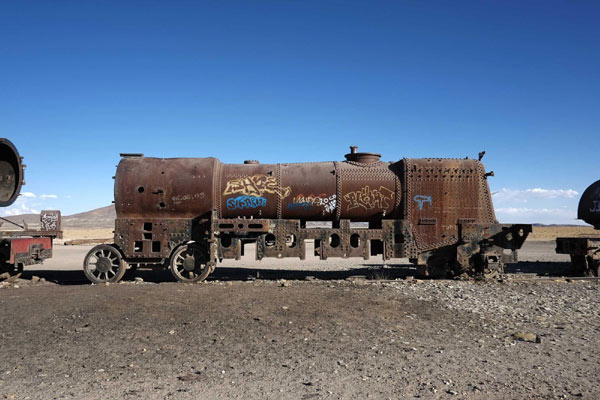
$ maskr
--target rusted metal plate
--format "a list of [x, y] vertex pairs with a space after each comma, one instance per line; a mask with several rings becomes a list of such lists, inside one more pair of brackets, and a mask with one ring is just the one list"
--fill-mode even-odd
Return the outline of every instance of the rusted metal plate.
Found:
[[271, 220], [267, 219], [246, 219], [242, 218], [228, 219], [216, 219], [212, 221], [212, 228], [214, 232], [240, 233], [244, 233], [265, 232], [271, 230]]
[[115, 233], [114, 242], [121, 250], [126, 258], [138, 258], [143, 259], [164, 258], [169, 257], [173, 249], [178, 245], [192, 239], [192, 223], [191, 219], [158, 219], [154, 218], [134, 219], [122, 219], [120, 218], [115, 220]]
[[218, 205], [222, 218], [251, 217], [262, 219], [267, 218], [278, 218], [278, 207], [281, 199], [291, 195], [291, 187], [282, 187], [278, 174], [279, 164], [221, 164], [219, 182], [220, 187]]
[[391, 216], [400, 202], [401, 194], [400, 181], [387, 163], [381, 162], [375, 162], [367, 164], [348, 161], [339, 163], [338, 174], [340, 218], [349, 219], [353, 221], [365, 221], [380, 220]]
[[[415, 262], [442, 270], [448, 265], [469, 266], [472, 257], [479, 253], [487, 266], [497, 263], [500, 268], [502, 249], [518, 249], [526, 236], [515, 238], [519, 230], [530, 231], [531, 225], [504, 227], [496, 221], [484, 167], [479, 161], [466, 159], [407, 159], [392, 163], [379, 161], [379, 154], [358, 152], [353, 148], [344, 161], [288, 164], [260, 164], [257, 160], [240, 164], [223, 164], [215, 158], [177, 159], [145, 158], [139, 155], [128, 155], [119, 163], [115, 183], [115, 199], [117, 214], [115, 241], [130, 262], [165, 259], [176, 246], [190, 240], [206, 243], [213, 263], [222, 258], [241, 258], [246, 243], [256, 243], [256, 257], [294, 257], [305, 258], [307, 240], [315, 240], [315, 253], [323, 259], [330, 257], [364, 257], [380, 254], [386, 259], [408, 257]], [[331, 228], [308, 228], [310, 221], [330, 221]], [[351, 226], [353, 222], [368, 222], [368, 227]]]
[[[220, 218], [297, 219], [307, 221], [351, 219], [355, 221], [367, 221], [390, 217], [399, 208], [401, 200], [400, 178], [391, 168], [389, 163], [353, 161], [287, 164], [222, 164], [214, 158], [180, 159], [163, 159], [129, 156], [122, 159], [118, 166], [115, 181], [115, 203], [118, 218], [192, 218], [206, 216], [215, 208]], [[371, 155], [365, 159], [371, 161]]]
[[214, 203], [213, 194], [214, 175], [218, 168], [219, 162], [214, 158], [199, 158], [191, 159], [181, 158], [167, 159], [136, 157], [127, 157], [120, 160], [115, 178], [115, 206], [118, 218], [193, 218], [209, 214]]
[[467, 221], [480, 224], [497, 224], [492, 206], [490, 193], [483, 166], [478, 160], [460, 159], [404, 159], [405, 204], [407, 218], [411, 223], [418, 248], [423, 251], [456, 243], [459, 238], [459, 223]]
[[335, 166], [333, 162], [322, 162], [324, 163], [281, 164], [281, 186], [285, 188], [290, 187], [290, 194], [282, 199], [281, 212], [282, 218], [289, 219], [298, 219], [318, 221], [323, 220], [331, 220], [335, 218], [337, 205]]
[[560, 254], [587, 255], [600, 251], [600, 237], [596, 238], [584, 237], [562, 237], [556, 239], [556, 252]]

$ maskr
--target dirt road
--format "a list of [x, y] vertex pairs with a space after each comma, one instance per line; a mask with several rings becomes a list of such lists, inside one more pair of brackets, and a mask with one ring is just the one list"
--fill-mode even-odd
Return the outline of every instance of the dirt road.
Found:
[[[361, 275], [390, 278], [411, 273], [408, 266], [379, 269], [353, 261], [333, 262], [329, 265], [306, 262], [296, 271], [286, 262], [286, 269], [278, 270], [266, 263], [235, 264], [218, 268], [212, 281], [203, 284], [151, 283], [170, 279], [168, 273], [141, 272], [144, 283], [131, 281], [107, 286], [88, 285], [75, 262], [86, 248], [56, 248], [57, 269], [50, 264], [26, 273], [20, 287], [1, 288], [0, 397], [19, 399], [78, 398], [85, 399], [124, 398], [276, 398], [327, 398], [459, 398], [463, 399], [548, 398], [596, 398], [600, 397], [597, 339], [600, 332], [599, 285], [595, 282], [569, 282], [561, 278], [532, 282], [511, 282], [512, 273], [503, 283], [399, 280], [393, 282], [359, 279]], [[537, 275], [566, 268], [564, 262], [536, 262], [538, 257], [552, 257], [544, 243], [523, 251], [520, 258], [528, 260], [512, 268]], [[33, 275], [57, 280], [61, 284], [31, 282]]]

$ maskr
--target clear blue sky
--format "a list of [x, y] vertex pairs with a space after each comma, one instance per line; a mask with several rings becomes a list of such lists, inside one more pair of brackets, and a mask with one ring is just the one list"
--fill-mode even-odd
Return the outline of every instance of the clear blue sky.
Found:
[[397, 160], [403, 157], [475, 157], [479, 151], [486, 149], [485, 165], [497, 175], [490, 180], [499, 219], [504, 222], [573, 222], [579, 194], [599, 177], [600, 89], [600, 2], [594, 1], [339, 1], [221, 1], [196, 2], [166, 1], [0, 1], [0, 136], [12, 139], [28, 163], [26, 194], [7, 214], [30, 209], [61, 208], [66, 215], [111, 204], [114, 171], [121, 152], [142, 152], [152, 157], [215, 156], [228, 163], [251, 158], [266, 162], [340, 160], [352, 144], [364, 151], [382, 152], [384, 160]]

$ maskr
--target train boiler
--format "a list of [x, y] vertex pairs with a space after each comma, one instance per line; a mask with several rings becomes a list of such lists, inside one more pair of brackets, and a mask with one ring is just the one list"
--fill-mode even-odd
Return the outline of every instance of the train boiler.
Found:
[[138, 154], [122, 154], [115, 177], [115, 196], [116, 218], [113, 244], [96, 246], [84, 258], [84, 273], [93, 282], [117, 282], [129, 266], [168, 267], [178, 281], [191, 282], [205, 279], [222, 259], [240, 259], [249, 243], [255, 244], [255, 259], [297, 257], [305, 260], [308, 243], [314, 243], [314, 252], [320, 259], [381, 256], [385, 260], [408, 257], [423, 275], [439, 277], [474, 276], [492, 276], [502, 271], [504, 263], [516, 261], [516, 253], [531, 230], [531, 225], [501, 225], [496, 219], [487, 180], [489, 176], [480, 160], [429, 158], [382, 162], [379, 154], [358, 152], [354, 145], [343, 161], [265, 164], [250, 159], [241, 164], [225, 164], [214, 158], [151, 158]]
[[[560, 254], [569, 254], [571, 259], [573, 270], [575, 274], [600, 276], [600, 234], [595, 236], [581, 237], [561, 237], [556, 239], [556, 252]], [[583, 193], [578, 206], [578, 211], [577, 218], [593, 226], [595, 229], [600, 230], [600, 179], [588, 187]]]

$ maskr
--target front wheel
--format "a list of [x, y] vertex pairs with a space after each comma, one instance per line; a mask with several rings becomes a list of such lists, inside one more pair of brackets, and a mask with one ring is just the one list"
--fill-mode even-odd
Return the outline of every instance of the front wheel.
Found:
[[92, 282], [97, 284], [109, 282], [110, 283], [116, 283], [122, 278], [125, 273], [126, 269], [125, 263], [122, 259], [120, 252], [113, 246], [103, 244], [96, 246], [89, 251], [84, 260], [83, 267], [85, 276]]
[[211, 269], [208, 264], [208, 254], [206, 250], [198, 244], [192, 243], [193, 244], [183, 245], [176, 250], [171, 257], [170, 264], [170, 268], [171, 272], [176, 279], [181, 282], [196, 282], [205, 280], [210, 273]]

